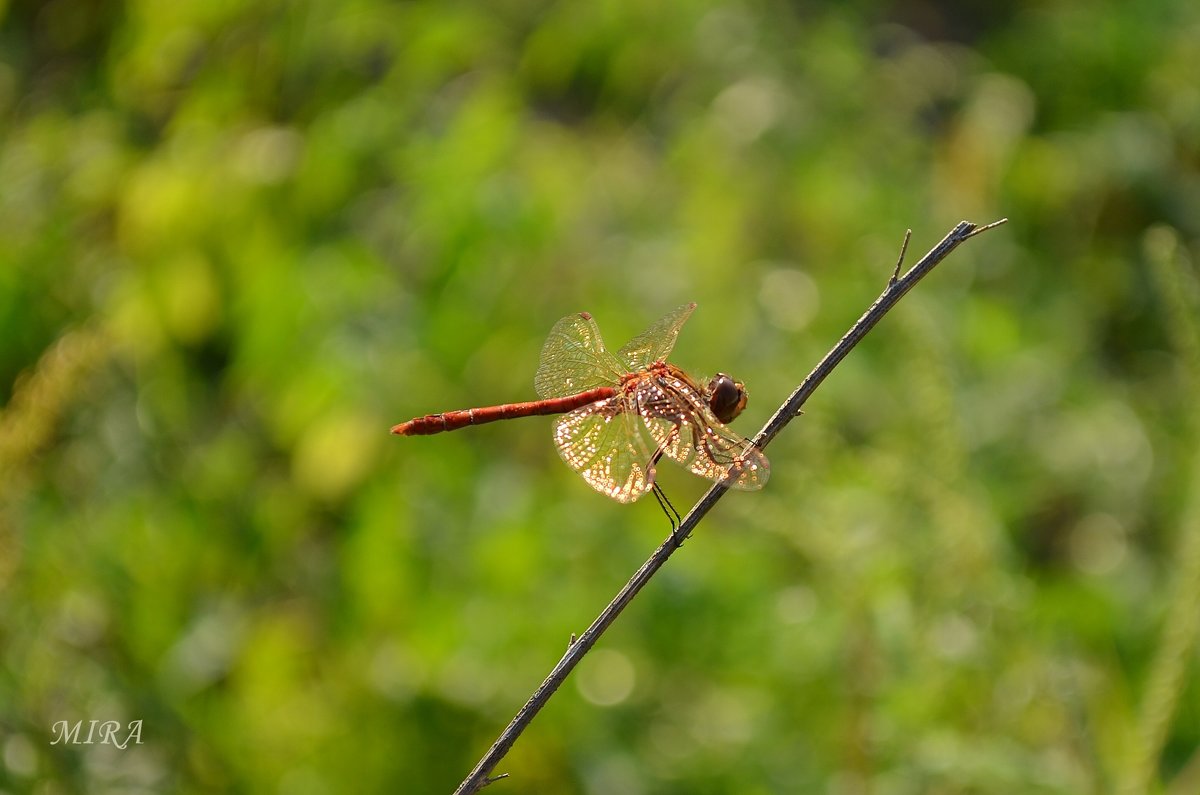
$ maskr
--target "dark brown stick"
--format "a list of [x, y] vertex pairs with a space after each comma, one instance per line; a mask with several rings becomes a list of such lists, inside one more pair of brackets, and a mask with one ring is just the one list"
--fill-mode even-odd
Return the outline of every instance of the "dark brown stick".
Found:
[[[503, 776], [489, 777], [490, 773], [509, 750], [517, 738], [608, 627], [689, 535], [699, 522], [728, 490], [721, 482], [711, 487], [688, 513], [679, 525], [633, 576], [584, 633], [572, 641], [564, 655], [465, 780], [456, 789], [454, 795], [471, 795]], [[824, 357], [768, 421], [754, 439], [756, 445], [763, 448], [797, 415], [808, 398], [849, 352], [912, 287], [963, 242], [975, 235], [1004, 223], [1007, 218], [984, 226], [962, 221], [936, 246], [902, 277], [897, 278], [900, 262], [883, 292], [829, 353]]]

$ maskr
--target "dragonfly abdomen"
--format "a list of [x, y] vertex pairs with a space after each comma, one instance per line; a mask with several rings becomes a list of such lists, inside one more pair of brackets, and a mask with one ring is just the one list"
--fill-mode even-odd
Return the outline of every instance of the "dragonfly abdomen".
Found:
[[418, 417], [393, 427], [391, 433], [404, 436], [429, 435], [502, 420], [530, 416], [566, 413], [582, 406], [612, 397], [617, 393], [613, 387], [599, 387], [578, 394], [534, 401], [460, 410]]

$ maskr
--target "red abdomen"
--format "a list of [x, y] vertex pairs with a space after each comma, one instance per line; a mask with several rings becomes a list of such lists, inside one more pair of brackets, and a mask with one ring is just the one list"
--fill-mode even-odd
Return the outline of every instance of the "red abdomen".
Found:
[[582, 406], [612, 397], [617, 393], [613, 387], [599, 387], [579, 394], [535, 401], [461, 410], [419, 417], [392, 427], [391, 433], [405, 436], [428, 435], [501, 420], [528, 416], [566, 413]]

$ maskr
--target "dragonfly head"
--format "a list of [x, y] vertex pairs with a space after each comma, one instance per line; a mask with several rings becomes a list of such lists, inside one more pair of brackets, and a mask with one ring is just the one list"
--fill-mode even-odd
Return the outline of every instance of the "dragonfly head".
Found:
[[747, 404], [747, 394], [743, 383], [735, 381], [729, 375], [722, 373], [717, 373], [708, 383], [706, 391], [709, 406], [715, 416], [723, 423], [727, 424], [739, 415]]

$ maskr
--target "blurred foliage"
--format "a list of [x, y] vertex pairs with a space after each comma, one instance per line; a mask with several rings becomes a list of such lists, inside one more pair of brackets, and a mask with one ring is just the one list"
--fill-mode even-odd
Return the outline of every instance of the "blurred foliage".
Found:
[[[680, 302], [699, 301], [674, 360], [695, 371], [729, 370], [751, 386], [751, 406], [736, 426], [750, 435], [884, 286], [906, 227], [919, 255], [959, 220], [1012, 222], [960, 248], [853, 353], [770, 449], [773, 479], [763, 493], [730, 495], [615, 626], [513, 749], [496, 793], [1192, 793], [1200, 791], [1200, 698], [1195, 639], [1200, 571], [1200, 428], [1196, 258], [1200, 227], [1200, 6], [1181, 0], [1034, 3], [530, 2], [0, 1], [0, 585], [0, 790], [8, 792], [450, 792], [564, 650], [667, 532], [654, 503], [610, 504], [558, 461], [542, 418], [428, 438], [390, 439], [389, 425], [425, 412], [528, 398], [542, 338], [558, 317], [589, 309], [616, 346]], [[55, 721], [143, 720], [142, 746], [52, 745]], [[660, 480], [682, 509], [707, 485], [666, 466]]]

